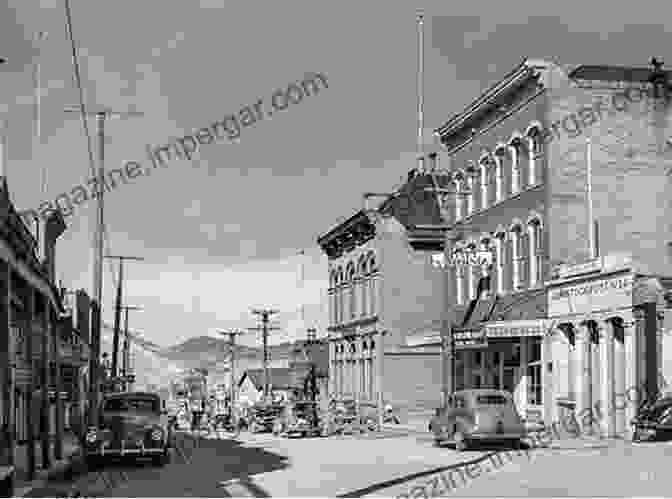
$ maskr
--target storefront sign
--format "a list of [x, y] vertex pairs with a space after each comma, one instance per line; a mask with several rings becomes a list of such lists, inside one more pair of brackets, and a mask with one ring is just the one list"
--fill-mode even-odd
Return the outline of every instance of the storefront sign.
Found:
[[455, 329], [453, 332], [453, 338], [456, 348], [465, 348], [488, 347], [487, 338], [484, 329], [473, 329], [465, 330]]
[[584, 282], [580, 284], [563, 286], [549, 290], [549, 316], [556, 316], [581, 313], [590, 313], [594, 311], [628, 307], [632, 307], [633, 275], [629, 275], [605, 279], [598, 279]]

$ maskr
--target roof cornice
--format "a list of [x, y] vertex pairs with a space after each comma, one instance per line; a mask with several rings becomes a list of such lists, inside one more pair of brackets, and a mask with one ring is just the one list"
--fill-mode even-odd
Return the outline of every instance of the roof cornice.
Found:
[[538, 76], [540, 70], [548, 68], [551, 64], [545, 61], [525, 59], [501, 80], [484, 92], [463, 111], [455, 115], [448, 121], [440, 127], [435, 129], [434, 132], [440, 139], [449, 136], [464, 126], [472, 117], [490, 106], [495, 102], [503, 95], [507, 93], [512, 89], [531, 78]]

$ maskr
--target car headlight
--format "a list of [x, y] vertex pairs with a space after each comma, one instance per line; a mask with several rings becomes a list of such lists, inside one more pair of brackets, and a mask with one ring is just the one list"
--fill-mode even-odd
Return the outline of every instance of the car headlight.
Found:
[[163, 432], [162, 430], [157, 428], [157, 429], [152, 430], [151, 435], [151, 439], [157, 441], [162, 440], [163, 436]]
[[86, 437], [86, 441], [89, 443], [95, 443], [98, 437], [97, 430], [94, 428], [90, 428], [87, 432]]

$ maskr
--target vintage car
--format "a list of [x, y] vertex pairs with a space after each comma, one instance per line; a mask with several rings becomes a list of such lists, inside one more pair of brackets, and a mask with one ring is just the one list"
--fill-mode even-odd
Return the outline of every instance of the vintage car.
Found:
[[637, 416], [631, 422], [633, 429], [633, 441], [638, 442], [645, 441], [664, 440], [668, 440], [672, 439], [672, 395], [667, 395], [644, 407], [640, 410]]
[[519, 415], [514, 403], [511, 393], [502, 390], [488, 389], [472, 389], [454, 392], [448, 399], [447, 407], [437, 409], [429, 424], [429, 430], [434, 436], [434, 442], [438, 446], [445, 442], [454, 443], [456, 450], [461, 451], [465, 450], [473, 443], [477, 441], [498, 441], [511, 443], [515, 448], [519, 447], [522, 439], [525, 435], [524, 423]]
[[253, 407], [252, 411], [251, 420], [249, 428], [252, 433], [272, 432], [274, 427], [274, 423], [283, 410], [283, 406], [278, 404], [263, 405], [261, 404]]
[[307, 437], [305, 436], [321, 436], [321, 431], [318, 404], [312, 401], [297, 401], [286, 404], [277, 418], [273, 426], [273, 434], [290, 437], [295, 436]]
[[105, 395], [99, 407], [99, 424], [88, 428], [85, 435], [84, 450], [87, 462], [93, 469], [109, 458], [151, 458], [155, 465], [164, 466], [168, 461], [173, 436], [168, 421], [168, 414], [158, 394], [143, 392], [124, 392]]

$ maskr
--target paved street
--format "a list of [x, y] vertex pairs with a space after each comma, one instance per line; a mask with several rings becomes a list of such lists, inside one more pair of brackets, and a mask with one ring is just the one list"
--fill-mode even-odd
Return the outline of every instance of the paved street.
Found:
[[405, 493], [412, 497], [422, 497], [422, 487], [430, 497], [433, 491], [442, 496], [475, 497], [585, 497], [608, 496], [614, 497], [655, 496], [668, 496], [672, 486], [672, 477], [669, 472], [669, 464], [672, 453], [672, 444], [666, 443], [633, 445], [625, 442], [612, 442], [600, 449], [574, 449], [560, 450], [540, 449], [532, 451], [530, 460], [523, 455], [504, 457], [500, 465], [489, 459], [482, 461], [479, 469], [471, 468], [473, 479], [468, 477], [463, 481], [456, 472], [451, 477], [445, 472], [442, 480], [438, 473], [380, 491], [377, 496], [395, 497]]
[[[107, 476], [116, 483], [113, 489], [107, 491], [105, 484], [98, 474], [90, 473], [77, 479], [81, 494], [89, 496], [139, 497], [207, 497], [336, 496], [354, 492], [390, 480], [456, 463], [465, 458], [449, 448], [436, 449], [426, 435], [391, 434], [386, 438], [373, 438], [369, 435], [303, 439], [287, 439], [271, 435], [242, 433], [239, 442], [227, 438], [219, 439], [215, 435], [201, 440], [197, 447], [191, 437], [183, 434], [178, 437], [191, 463], [186, 463], [179, 452], [174, 452], [171, 462], [164, 468], [155, 468], [148, 464], [110, 466]], [[482, 456], [484, 452], [465, 453], [470, 458]], [[124, 481], [120, 472], [124, 473], [129, 481]], [[36, 492], [32, 497], [47, 496]]]

